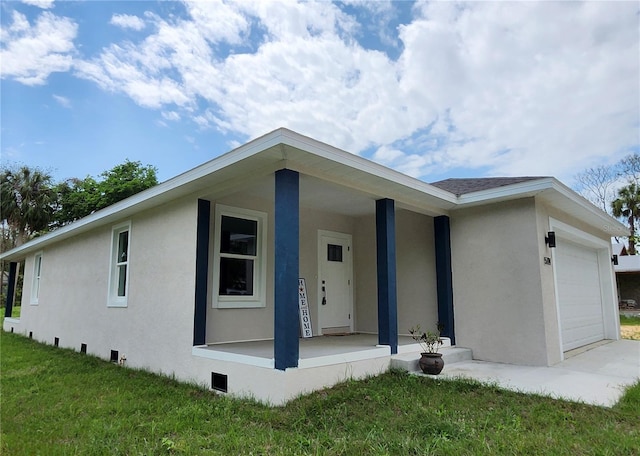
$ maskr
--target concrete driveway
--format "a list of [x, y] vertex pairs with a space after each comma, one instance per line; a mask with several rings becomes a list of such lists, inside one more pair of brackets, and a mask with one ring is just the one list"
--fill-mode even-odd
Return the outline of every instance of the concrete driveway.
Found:
[[633, 384], [640, 379], [640, 341], [620, 340], [618, 341], [607, 341], [570, 354], [562, 363], [549, 367], [537, 367], [513, 365], [472, 360], [446, 365], [440, 376], [451, 378], [464, 377], [497, 384], [506, 389], [527, 393], [535, 393], [568, 400], [609, 407], [618, 402], [626, 387]]

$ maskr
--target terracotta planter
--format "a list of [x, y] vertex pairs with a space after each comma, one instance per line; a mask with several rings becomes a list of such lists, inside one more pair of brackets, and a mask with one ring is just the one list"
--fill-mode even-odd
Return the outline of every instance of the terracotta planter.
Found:
[[419, 361], [419, 365], [423, 373], [432, 375], [436, 375], [440, 373], [444, 367], [444, 363], [441, 353], [421, 353], [421, 357]]

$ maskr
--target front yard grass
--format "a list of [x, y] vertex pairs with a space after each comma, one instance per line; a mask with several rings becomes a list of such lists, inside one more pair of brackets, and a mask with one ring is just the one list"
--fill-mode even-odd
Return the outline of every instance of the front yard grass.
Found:
[[435, 380], [394, 371], [362, 381], [348, 381], [333, 388], [307, 395], [279, 408], [271, 408], [250, 400], [239, 400], [217, 395], [204, 389], [138, 370], [129, 369], [69, 350], [43, 345], [18, 335], [2, 332], [0, 357], [2, 398], [0, 453], [9, 455], [46, 454], [116, 455], [120, 454], [267, 455], [419, 455], [534, 454], [635, 455], [640, 447], [640, 382], [628, 390], [620, 403], [611, 409], [510, 392], [475, 382]]

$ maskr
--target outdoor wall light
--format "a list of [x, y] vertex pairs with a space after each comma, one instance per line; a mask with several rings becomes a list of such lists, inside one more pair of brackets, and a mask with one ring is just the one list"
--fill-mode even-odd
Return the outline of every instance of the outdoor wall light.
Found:
[[550, 231], [547, 234], [546, 238], [545, 236], [545, 242], [549, 247], [550, 248], [555, 248], [556, 246], [556, 240], [555, 233], [554, 231]]
[[611, 258], [611, 260], [613, 264], [614, 265], [618, 265], [618, 255], [614, 254]]

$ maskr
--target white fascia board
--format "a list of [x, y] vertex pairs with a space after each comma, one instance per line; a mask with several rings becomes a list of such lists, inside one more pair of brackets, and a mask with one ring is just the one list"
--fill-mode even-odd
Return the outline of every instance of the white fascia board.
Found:
[[315, 155], [349, 167], [357, 169], [364, 172], [412, 189], [420, 191], [430, 196], [436, 197], [451, 205], [457, 202], [456, 196], [452, 193], [446, 191], [415, 178], [409, 176], [352, 153], [348, 152], [299, 134], [290, 130], [281, 128], [282, 142], [287, 145], [301, 150], [309, 152]]

